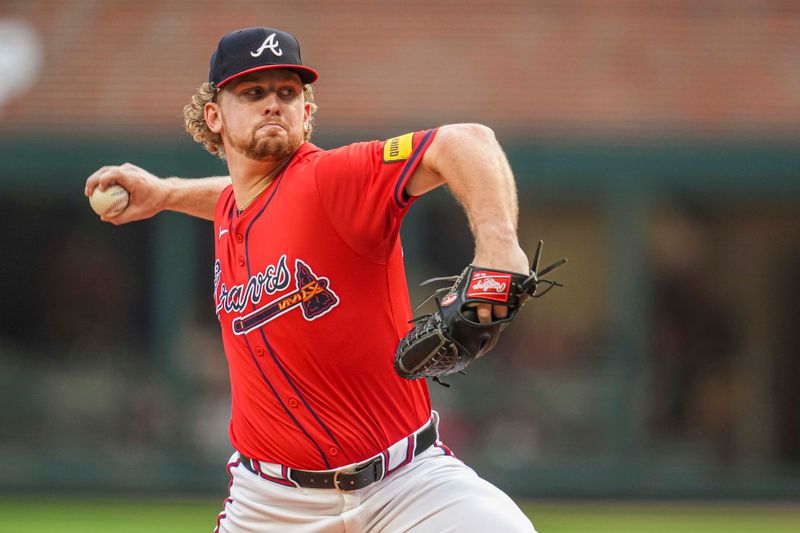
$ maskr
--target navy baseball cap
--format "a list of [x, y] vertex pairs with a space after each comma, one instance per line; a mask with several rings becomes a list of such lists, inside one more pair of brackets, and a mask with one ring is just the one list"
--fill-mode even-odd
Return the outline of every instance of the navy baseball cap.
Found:
[[297, 73], [304, 84], [311, 84], [319, 78], [317, 72], [302, 64], [299, 43], [292, 34], [276, 29], [261, 27], [236, 30], [223, 36], [211, 58], [209, 78], [209, 82], [219, 88], [238, 77], [257, 71], [279, 68], [289, 69]]

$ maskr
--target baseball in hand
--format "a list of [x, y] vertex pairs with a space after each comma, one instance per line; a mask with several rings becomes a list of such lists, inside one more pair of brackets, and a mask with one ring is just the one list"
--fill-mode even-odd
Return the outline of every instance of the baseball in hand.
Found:
[[101, 190], [100, 187], [95, 188], [89, 199], [90, 204], [92, 208], [97, 214], [110, 218], [119, 215], [127, 207], [129, 199], [129, 193], [121, 185], [110, 185], [106, 190]]

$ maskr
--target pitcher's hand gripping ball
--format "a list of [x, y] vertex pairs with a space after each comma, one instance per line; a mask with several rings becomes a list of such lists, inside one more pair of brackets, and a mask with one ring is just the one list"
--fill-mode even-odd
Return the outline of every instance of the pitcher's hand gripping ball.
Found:
[[[475, 359], [481, 357], [495, 346], [500, 334], [515, 317], [517, 313], [530, 297], [541, 297], [554, 287], [564, 285], [543, 278], [568, 261], [564, 257], [544, 269], [538, 270], [543, 241], [539, 241], [531, 270], [527, 275], [470, 265], [458, 276], [435, 278], [425, 281], [422, 285], [437, 282], [453, 282], [452, 286], [437, 289], [426, 301], [434, 297], [439, 311], [412, 319], [414, 327], [400, 342], [395, 355], [395, 370], [402, 377], [408, 380], [429, 377], [438, 382], [438, 377], [461, 371]], [[507, 317], [484, 323], [478, 321], [476, 305], [482, 303], [508, 307]], [[546, 288], [536, 292], [541, 284]]]
[[99, 187], [95, 188], [89, 199], [90, 204], [93, 210], [99, 215], [110, 218], [118, 215], [124, 211], [128, 204], [129, 200], [129, 195], [126, 189], [119, 185], [114, 184], [102, 191]]

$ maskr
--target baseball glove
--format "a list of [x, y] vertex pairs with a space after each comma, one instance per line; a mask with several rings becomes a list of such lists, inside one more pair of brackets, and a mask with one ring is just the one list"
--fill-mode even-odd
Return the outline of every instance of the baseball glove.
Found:
[[[539, 241], [531, 270], [528, 275], [470, 265], [458, 276], [434, 278], [421, 283], [449, 282], [453, 285], [438, 289], [428, 298], [420, 306], [432, 298], [436, 301], [438, 311], [415, 318], [409, 321], [415, 325], [400, 342], [396, 351], [394, 368], [401, 377], [410, 380], [429, 377], [440, 383], [439, 377], [457, 372], [462, 372], [473, 360], [482, 356], [494, 347], [501, 333], [509, 324], [530, 297], [541, 297], [554, 287], [562, 287], [560, 283], [542, 278], [567, 262], [565, 257], [540, 270], [538, 268], [543, 242]], [[475, 306], [480, 303], [507, 306], [507, 317], [480, 324]], [[546, 287], [537, 293], [537, 288], [542, 285]]]

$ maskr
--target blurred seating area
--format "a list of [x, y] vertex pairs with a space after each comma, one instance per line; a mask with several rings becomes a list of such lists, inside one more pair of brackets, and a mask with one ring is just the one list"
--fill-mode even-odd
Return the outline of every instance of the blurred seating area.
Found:
[[[748, 0], [652, 3], [633, 0], [497, 1], [388, 2], [353, 0], [346, 3], [306, 1], [276, 2], [185, 0], [102, 1], [98, 0], [8, 0], [0, 4], [0, 19], [7, 35], [16, 24], [32, 35], [12, 41], [38, 50], [39, 75], [28, 83], [23, 95], [2, 108], [3, 123], [17, 131], [180, 132], [182, 106], [207, 76], [208, 58], [220, 36], [231, 29], [255, 25], [275, 25], [293, 31], [303, 44], [303, 60], [319, 70], [320, 129], [353, 130], [368, 133], [456, 121], [483, 121], [508, 134], [547, 136], [599, 136], [652, 137], [670, 133], [721, 136], [796, 134], [799, 126], [796, 44], [800, 38], [794, 2]], [[16, 66], [8, 76], [26, 69]], [[4, 48], [11, 54], [11, 38]]]

